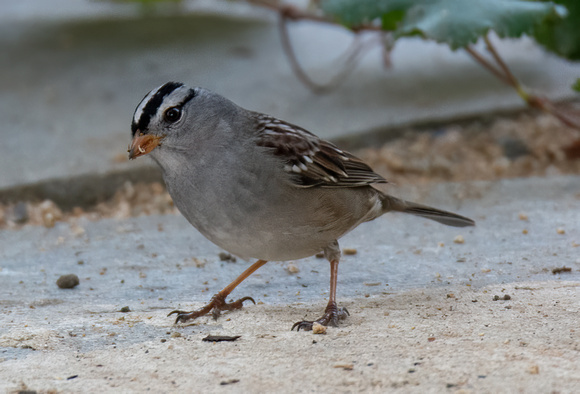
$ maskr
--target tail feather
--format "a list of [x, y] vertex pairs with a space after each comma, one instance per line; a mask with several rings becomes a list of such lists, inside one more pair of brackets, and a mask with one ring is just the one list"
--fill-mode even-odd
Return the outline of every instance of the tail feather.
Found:
[[411, 214], [433, 220], [448, 226], [459, 227], [474, 226], [475, 222], [471, 219], [454, 213], [438, 209], [424, 205], [402, 200], [388, 195], [383, 195], [382, 201], [384, 212], [395, 211]]

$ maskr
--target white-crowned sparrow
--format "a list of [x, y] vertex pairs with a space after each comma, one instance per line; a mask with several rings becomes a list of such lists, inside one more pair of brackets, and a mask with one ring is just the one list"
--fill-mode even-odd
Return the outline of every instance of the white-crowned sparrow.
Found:
[[[361, 160], [349, 153], [299, 127], [267, 115], [243, 109], [220, 95], [201, 88], [190, 88], [180, 83], [169, 82], [149, 92], [137, 107], [132, 122], [132, 141], [129, 148], [129, 159], [148, 154], [161, 166], [166, 186], [176, 206], [189, 222], [211, 241], [227, 251], [244, 259], [259, 259], [232, 283], [214, 296], [208, 305], [194, 312], [172, 311], [177, 314], [176, 324], [212, 312], [216, 318], [221, 310], [239, 309], [248, 297], [227, 304], [225, 299], [236, 286], [269, 260], [280, 261], [301, 259], [323, 251], [331, 266], [329, 301], [324, 314], [317, 322], [324, 325], [335, 324], [347, 312], [336, 305], [337, 270], [340, 254], [337, 239], [364, 222], [372, 220], [390, 211], [409, 213], [458, 227], [475, 225], [471, 219], [452, 213], [395, 198], [376, 189], [371, 185], [387, 181]], [[291, 327], [310, 329], [314, 321], [301, 321]]]

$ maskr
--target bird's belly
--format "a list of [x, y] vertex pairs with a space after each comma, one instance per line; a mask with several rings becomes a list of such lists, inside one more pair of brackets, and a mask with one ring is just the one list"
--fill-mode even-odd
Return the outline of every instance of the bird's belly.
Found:
[[[240, 209], [238, 205], [235, 211], [223, 206], [221, 210], [212, 212], [208, 210], [201, 211], [191, 218], [190, 222], [209, 240], [227, 251], [244, 259], [252, 258], [275, 261], [283, 261], [308, 257], [319, 252], [332, 241], [341, 236], [341, 232], [329, 231], [324, 228], [313, 228], [311, 224], [302, 222], [299, 218], [303, 215], [294, 215], [291, 207], [285, 206], [275, 213], [265, 207], [259, 209], [255, 207], [245, 209], [246, 214], [238, 215]], [[249, 216], [246, 212], [252, 212]]]
[[363, 190], [324, 190], [273, 187], [269, 190], [259, 190], [250, 182], [243, 182], [230, 182], [228, 187], [217, 187], [206, 182], [202, 187], [190, 188], [188, 194], [179, 194], [182, 189], [170, 191], [176, 206], [192, 225], [213, 243], [233, 254], [245, 259], [254, 258], [266, 260], [281, 261], [304, 258], [314, 255], [363, 221], [368, 209], [361, 207], [360, 212], [354, 212], [367, 198], [368, 193]]
[[234, 236], [230, 233], [218, 232], [220, 231], [204, 233], [207, 238], [217, 245], [231, 253], [244, 259], [254, 258], [271, 261], [284, 261], [305, 258], [313, 255], [319, 252], [337, 237], [311, 237], [298, 235], [294, 233], [286, 233], [275, 231], [265, 231], [256, 229], [245, 228], [246, 233]]
[[201, 207], [194, 204], [182, 204], [178, 199], [174, 199], [176, 205], [191, 224], [213, 243], [233, 254], [244, 259], [253, 258], [274, 261], [283, 261], [303, 258], [311, 256], [323, 250], [329, 243], [338, 238], [349, 229], [326, 225], [326, 223], [312, 223], [311, 218], [315, 213], [312, 208], [287, 200], [275, 205], [271, 200], [267, 202], [256, 198], [233, 202], [224, 200]]

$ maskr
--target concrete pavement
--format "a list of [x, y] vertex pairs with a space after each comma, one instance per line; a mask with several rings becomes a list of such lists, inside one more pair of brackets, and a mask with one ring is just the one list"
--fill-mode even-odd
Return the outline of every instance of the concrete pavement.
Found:
[[[248, 263], [220, 261], [218, 248], [207, 241], [178, 214], [92, 222], [82, 219], [74, 223], [59, 223], [53, 228], [26, 226], [19, 231], [7, 230], [0, 232], [0, 391], [16, 390], [21, 382], [38, 392], [53, 389], [74, 392], [96, 389], [100, 384], [94, 362], [70, 364], [70, 357], [76, 353], [78, 361], [95, 359], [117, 360], [136, 357], [146, 348], [153, 348], [166, 367], [156, 365], [163, 381], [171, 377], [172, 360], [207, 334], [240, 335], [244, 338], [278, 337], [276, 347], [290, 350], [297, 341], [312, 337], [311, 333], [288, 333], [293, 322], [320, 314], [328, 291], [328, 263], [321, 259], [311, 258], [291, 263], [269, 263], [243, 283], [231, 296], [251, 295], [261, 304], [223, 315], [217, 322], [206, 316], [188, 325], [173, 326], [173, 318], [165, 316], [173, 308], [191, 309], [199, 307], [246, 268]], [[444, 327], [462, 333], [488, 309], [525, 306], [532, 298], [525, 289], [546, 289], [541, 297], [549, 310], [538, 305], [538, 319], [487, 334], [492, 348], [507, 338], [529, 342], [518, 329], [542, 330], [545, 325], [571, 331], [569, 339], [559, 337], [553, 341], [571, 341], [568, 349], [580, 350], [576, 322], [580, 277], [580, 178], [571, 176], [551, 179], [530, 179], [468, 184], [440, 184], [424, 189], [416, 188], [393, 190], [396, 194], [465, 214], [477, 220], [477, 227], [464, 229], [449, 228], [412, 216], [391, 214], [361, 226], [343, 239], [340, 246], [358, 250], [356, 255], [344, 256], [339, 271], [338, 299], [352, 314], [339, 328], [329, 328], [329, 339], [347, 335], [353, 340], [377, 331], [387, 333], [392, 325], [424, 325], [420, 316], [385, 318], [385, 314], [414, 309], [399, 297], [412, 294], [413, 306], [458, 297], [467, 309]], [[286, 361], [277, 360], [272, 370], [253, 371], [251, 384], [245, 379], [255, 358], [274, 357], [276, 353], [258, 354], [246, 349], [233, 359], [244, 373], [235, 375], [248, 385], [239, 386], [257, 392], [269, 389], [261, 380], [271, 373], [280, 374], [279, 384], [289, 393], [297, 376], [296, 362], [312, 363], [309, 352], [296, 354]], [[563, 367], [566, 357], [539, 353], [534, 349], [535, 364], [543, 365], [542, 378], [571, 393], [580, 381], [577, 367]], [[196, 375], [175, 377], [182, 383], [174, 387], [157, 386], [128, 363], [123, 366], [118, 365], [105, 375], [130, 392], [138, 389], [125, 382], [124, 376], [135, 376], [161, 391], [188, 387]], [[414, 345], [403, 344], [410, 333], [406, 331], [385, 340], [383, 347], [411, 353]], [[484, 364], [485, 351], [469, 350], [458, 342], [457, 351], [448, 354], [450, 366], [459, 360], [457, 352], [470, 351], [472, 365]], [[78, 274], [81, 285], [71, 290], [58, 289], [56, 282], [60, 274]], [[377, 371], [351, 377], [362, 387], [381, 376]], [[349, 391], [339, 383], [318, 383], [322, 386], [306, 385], [306, 389]], [[174, 333], [188, 340], [160, 348], [156, 346]], [[17, 372], [38, 364], [39, 358], [52, 361], [32, 374]], [[220, 382], [203, 379], [201, 390], [218, 391]], [[332, 370], [333, 352], [319, 356], [328, 373]], [[530, 386], [515, 380], [507, 381], [508, 392]], [[553, 304], [565, 306], [565, 316], [554, 320]], [[351, 352], [348, 341], [333, 344], [334, 351]], [[428, 372], [416, 381], [417, 388], [430, 387]], [[451, 368], [444, 371], [449, 381], [462, 380]], [[476, 379], [475, 391], [486, 391], [487, 382]], [[356, 352], [372, 353], [372, 343], [364, 343]], [[433, 322], [424, 327], [425, 339], [438, 323]], [[572, 271], [554, 275], [551, 269], [569, 267]], [[510, 361], [500, 357], [494, 361], [500, 369]], [[493, 301], [494, 296], [510, 295], [511, 301]], [[488, 324], [497, 324], [503, 317], [486, 317]], [[68, 383], [65, 374], [79, 376]], [[468, 190], [471, 197], [457, 199]], [[546, 363], [564, 368], [545, 368]], [[454, 242], [460, 234], [465, 242]], [[220, 376], [229, 374], [218, 367]], [[128, 305], [130, 313], [119, 311]], [[442, 383], [435, 391], [445, 391]], [[376, 312], [370, 317], [365, 308]], [[378, 356], [383, 365], [390, 362]], [[374, 323], [365, 325], [363, 318]]]

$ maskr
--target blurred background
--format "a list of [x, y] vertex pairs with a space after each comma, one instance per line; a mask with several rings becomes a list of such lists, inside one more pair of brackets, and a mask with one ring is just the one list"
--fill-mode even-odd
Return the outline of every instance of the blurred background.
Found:
[[[223, 392], [229, 384], [235, 392], [578, 392], [580, 264], [580, 0], [557, 0], [567, 11], [550, 2], [505, 0], [233, 0], [0, 0], [0, 392], [20, 393], [177, 391]], [[171, 80], [211, 89], [246, 108], [271, 114], [316, 133], [361, 157], [391, 183], [384, 185], [389, 193], [474, 218], [478, 227], [459, 229], [394, 214], [363, 225], [340, 240], [344, 250], [339, 277], [338, 297], [353, 315], [341, 326], [315, 338], [289, 331], [293, 322], [318, 314], [328, 287], [328, 263], [314, 257], [294, 262], [272, 262], [245, 281], [232, 296], [251, 295], [259, 303], [216, 320], [207, 317], [185, 325], [173, 325], [172, 309], [195, 309], [238, 276], [248, 264], [205, 240], [174, 208], [156, 166], [148, 156], [129, 162], [127, 155], [133, 111], [147, 92]], [[237, 343], [207, 344], [201, 339], [210, 334], [243, 336]], [[392, 4], [409, 6], [408, 13], [386, 10]]]
[[[148, 158], [128, 163], [126, 154], [132, 113], [144, 94], [157, 86], [171, 80], [209, 88], [250, 109], [268, 113], [304, 127], [360, 154], [388, 179], [400, 184], [427, 181], [454, 181], [577, 172], [577, 160], [570, 160], [564, 151], [579, 136], [554, 117], [529, 110], [515, 91], [474, 61], [466, 51], [419, 37], [401, 38], [395, 44], [384, 34], [369, 30], [358, 35], [360, 56], [341, 74], [356, 34], [339, 25], [298, 18], [287, 23], [288, 38], [304, 73], [321, 85], [339, 75], [332, 87], [320, 93], [304, 84], [294, 71], [280, 35], [278, 2], [193, 0], [171, 1], [25, 0], [0, 4], [0, 119], [4, 120], [0, 128], [0, 204], [49, 199], [62, 209], [87, 208], [109, 199], [129, 182], [160, 182], [159, 172]], [[578, 95], [569, 87], [580, 75], [580, 65], [546, 51], [529, 38], [502, 40], [491, 34], [491, 40], [522, 84], [573, 111]], [[292, 1], [297, 9], [309, 12], [307, 1]], [[482, 41], [474, 47], [484, 52]]]

